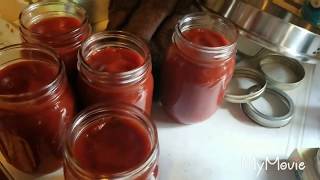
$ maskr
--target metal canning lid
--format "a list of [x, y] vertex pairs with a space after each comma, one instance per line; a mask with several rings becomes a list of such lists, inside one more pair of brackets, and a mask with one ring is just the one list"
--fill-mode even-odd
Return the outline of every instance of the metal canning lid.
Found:
[[244, 103], [241, 104], [244, 113], [251, 119], [262, 126], [274, 128], [281, 127], [286, 125], [290, 122], [293, 117], [294, 111], [294, 104], [292, 100], [287, 94], [280, 90], [276, 88], [272, 87], [267, 87], [265, 93], [270, 93], [277, 97], [282, 101], [285, 106], [282, 108], [286, 108], [287, 112], [283, 115], [278, 116], [274, 116], [265, 114], [257, 109], [253, 104], [252, 102]]
[[[247, 103], [258, 98], [261, 94], [265, 91], [267, 84], [265, 77], [259, 72], [255, 70], [254, 69], [241, 67], [236, 69], [235, 70], [232, 79], [233, 82], [236, 78], [246, 78], [252, 80], [256, 82], [256, 84], [244, 90], [247, 92], [241, 94], [233, 92], [230, 92], [233, 87], [230, 87], [231, 82], [230, 82], [229, 86], [226, 92], [224, 99], [229, 102], [234, 103]], [[252, 87], [256, 87], [253, 90]]]
[[[273, 86], [282, 90], [287, 90], [296, 88], [301, 83], [305, 76], [305, 71], [303, 67], [297, 60], [280, 55], [276, 54], [270, 54], [261, 58], [259, 62], [258, 68], [264, 75], [269, 85]], [[270, 65], [278, 65], [280, 64], [289, 68], [291, 72], [292, 71], [294, 75], [294, 79], [286, 80], [286, 82], [282, 82], [277, 79], [272, 77], [270, 73], [264, 71], [263, 66]]]

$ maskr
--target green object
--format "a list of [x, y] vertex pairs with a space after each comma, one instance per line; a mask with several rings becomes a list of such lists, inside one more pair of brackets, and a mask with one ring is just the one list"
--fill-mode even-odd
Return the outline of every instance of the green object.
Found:
[[320, 8], [314, 8], [309, 1], [306, 1], [302, 8], [302, 15], [304, 19], [308, 21], [312, 24], [316, 26], [320, 27]]

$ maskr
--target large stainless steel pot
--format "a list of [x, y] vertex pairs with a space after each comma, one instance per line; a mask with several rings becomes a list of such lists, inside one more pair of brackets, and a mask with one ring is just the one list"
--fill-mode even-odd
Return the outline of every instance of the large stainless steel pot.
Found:
[[303, 19], [274, 4], [272, 0], [198, 0], [199, 3], [202, 9], [207, 11], [216, 12], [234, 22], [239, 28], [241, 34], [254, 41], [260, 45], [271, 50], [300, 60], [312, 62], [319, 62], [320, 58], [320, 29], [303, 20]]

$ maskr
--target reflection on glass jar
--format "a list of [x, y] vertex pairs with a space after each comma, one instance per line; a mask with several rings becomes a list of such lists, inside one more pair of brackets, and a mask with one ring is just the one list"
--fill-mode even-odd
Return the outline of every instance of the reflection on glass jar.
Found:
[[176, 26], [172, 41], [172, 45], [169, 47], [166, 59], [162, 68], [161, 93], [161, 102], [165, 110], [172, 118], [181, 123], [190, 124], [205, 120], [211, 116], [216, 110], [223, 100], [224, 92], [230, 80], [234, 70], [236, 49], [236, 44], [238, 33], [235, 27], [225, 19], [219, 16], [202, 13], [195, 13], [183, 17]]
[[126, 103], [135, 105], [150, 115], [151, 111], [153, 88], [153, 79], [151, 71], [152, 68], [149, 50], [146, 44], [140, 39], [131, 34], [119, 31], [115, 31], [113, 32], [106, 32], [94, 34], [84, 42], [79, 52], [78, 71], [79, 71], [78, 88], [82, 103], [82, 105], [87, 106], [97, 103]]
[[79, 114], [75, 119], [72, 126], [67, 130], [66, 137], [66, 141], [64, 149], [64, 174], [66, 180], [99, 179], [118, 180], [116, 179], [145, 180], [153, 180], [158, 179], [158, 169], [159, 147], [156, 127], [146, 114], [136, 107], [131, 105], [121, 104], [114, 104], [108, 105], [104, 104], [100, 104], [89, 107]]
[[74, 115], [74, 100], [68, 84], [63, 63], [59, 61], [53, 52], [45, 48], [36, 45], [26, 44], [7, 46], [0, 50], [0, 149], [6, 160], [17, 169], [29, 174], [36, 175], [40, 175], [52, 172], [61, 167], [62, 157], [61, 151], [63, 134], [66, 127], [70, 123]]

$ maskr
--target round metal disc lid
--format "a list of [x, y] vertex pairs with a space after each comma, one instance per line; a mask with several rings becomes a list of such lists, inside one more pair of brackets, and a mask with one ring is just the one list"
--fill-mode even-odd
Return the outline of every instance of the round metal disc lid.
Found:
[[243, 67], [235, 69], [234, 73], [225, 95], [224, 99], [229, 102], [234, 103], [247, 103], [258, 98], [265, 91], [267, 84], [265, 77], [260, 72], [250, 68], [246, 68]]
[[275, 99], [279, 100], [282, 102], [278, 104], [272, 104], [272, 102], [268, 102], [272, 108], [276, 108], [279, 110], [285, 111], [284, 113], [282, 112], [276, 115], [270, 115], [267, 113], [258, 109], [255, 104], [255, 100], [247, 103], [242, 103], [241, 106], [243, 110], [244, 113], [251, 119], [262, 126], [274, 128], [281, 127], [286, 125], [290, 122], [293, 117], [294, 111], [294, 104], [292, 100], [287, 94], [280, 90], [276, 88], [272, 87], [267, 87], [265, 92], [261, 98], [262, 98], [268, 95], [273, 95]]

